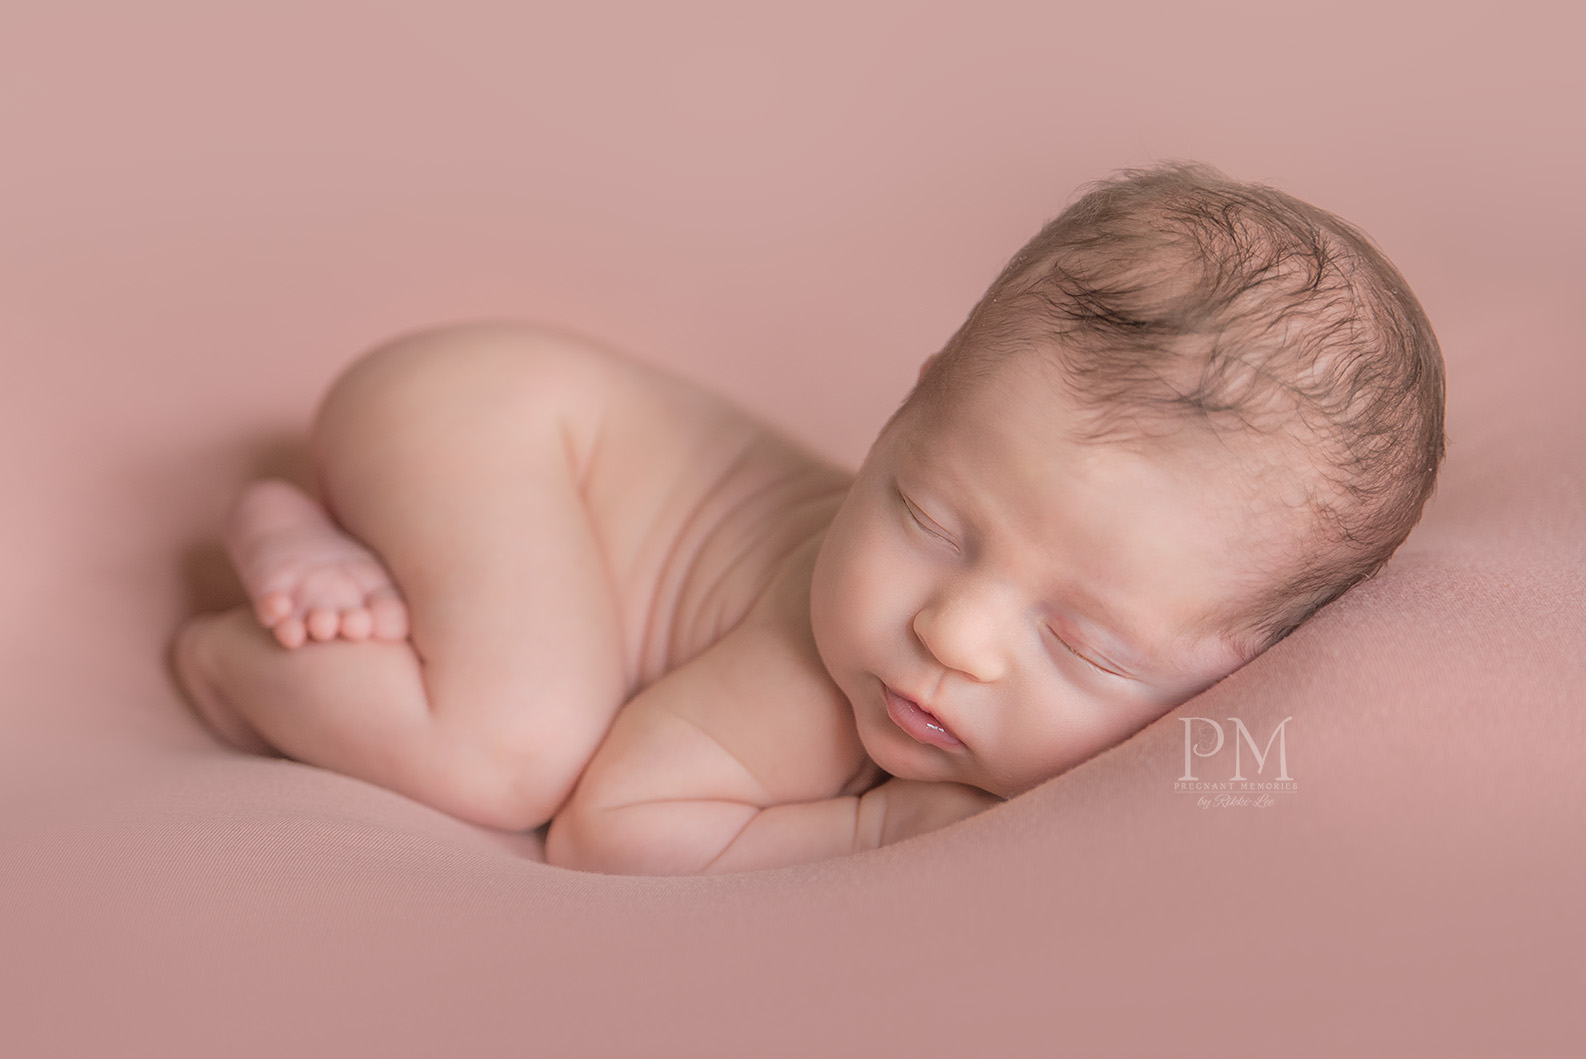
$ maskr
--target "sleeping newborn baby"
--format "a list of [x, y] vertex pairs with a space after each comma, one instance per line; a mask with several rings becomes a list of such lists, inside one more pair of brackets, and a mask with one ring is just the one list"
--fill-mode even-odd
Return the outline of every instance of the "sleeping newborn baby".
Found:
[[761, 869], [871, 849], [954, 822], [1020, 793], [1114, 745], [1246, 663], [1385, 562], [1418, 520], [1444, 450], [1442, 361], [1428, 320], [1399, 273], [1359, 230], [1304, 201], [1194, 165], [1128, 172], [1092, 188], [1015, 255], [881, 432], [856, 475], [833, 466], [716, 396], [621, 353], [562, 334], [510, 323], [451, 327], [402, 337], [357, 361], [325, 397], [311, 437], [319, 499], [277, 479], [247, 488], [230, 515], [226, 543], [252, 605], [190, 620], [174, 646], [178, 674], [198, 712], [229, 742], [359, 776], [481, 825], [547, 831], [549, 862], [596, 871], [669, 874]]

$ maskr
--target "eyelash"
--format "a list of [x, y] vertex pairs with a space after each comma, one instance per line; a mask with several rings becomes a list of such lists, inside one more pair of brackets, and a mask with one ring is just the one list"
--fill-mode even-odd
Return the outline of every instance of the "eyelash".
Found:
[[956, 548], [956, 544], [935, 526], [934, 522], [930, 520], [900, 491], [898, 495], [911, 519], [920, 529], [935, 538]]
[[1090, 667], [1103, 674], [1116, 677], [1121, 677], [1124, 675], [1105, 668], [1081, 654], [1065, 640], [1048, 626], [1047, 630], [1060, 645], [1076, 658]]

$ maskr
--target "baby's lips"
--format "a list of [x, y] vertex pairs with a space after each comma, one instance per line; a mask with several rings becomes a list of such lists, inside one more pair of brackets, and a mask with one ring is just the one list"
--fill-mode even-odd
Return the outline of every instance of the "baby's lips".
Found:
[[907, 734], [916, 741], [950, 750], [962, 748], [964, 744], [940, 718], [911, 699], [896, 692], [884, 684], [884, 691], [889, 717]]

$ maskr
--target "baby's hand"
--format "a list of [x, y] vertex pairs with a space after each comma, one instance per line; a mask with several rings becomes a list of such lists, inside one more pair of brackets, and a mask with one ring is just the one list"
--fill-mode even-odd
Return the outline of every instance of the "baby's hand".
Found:
[[957, 783], [891, 779], [871, 793], [884, 793], [884, 816], [881, 827], [880, 845], [884, 846], [906, 838], [936, 830], [976, 814], [1001, 802], [1001, 798], [980, 789]]

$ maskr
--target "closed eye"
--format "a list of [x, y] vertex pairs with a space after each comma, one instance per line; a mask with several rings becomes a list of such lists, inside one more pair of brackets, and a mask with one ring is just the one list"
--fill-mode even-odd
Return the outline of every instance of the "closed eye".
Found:
[[1125, 679], [1131, 679], [1127, 675], [1101, 665], [1077, 650], [1048, 626], [1046, 631], [1066, 650], [1075, 657], [1097, 671], [1108, 675]]
[[926, 515], [906, 496], [899, 491], [898, 495], [914, 523], [924, 532], [956, 548], [956, 544], [941, 527]]

